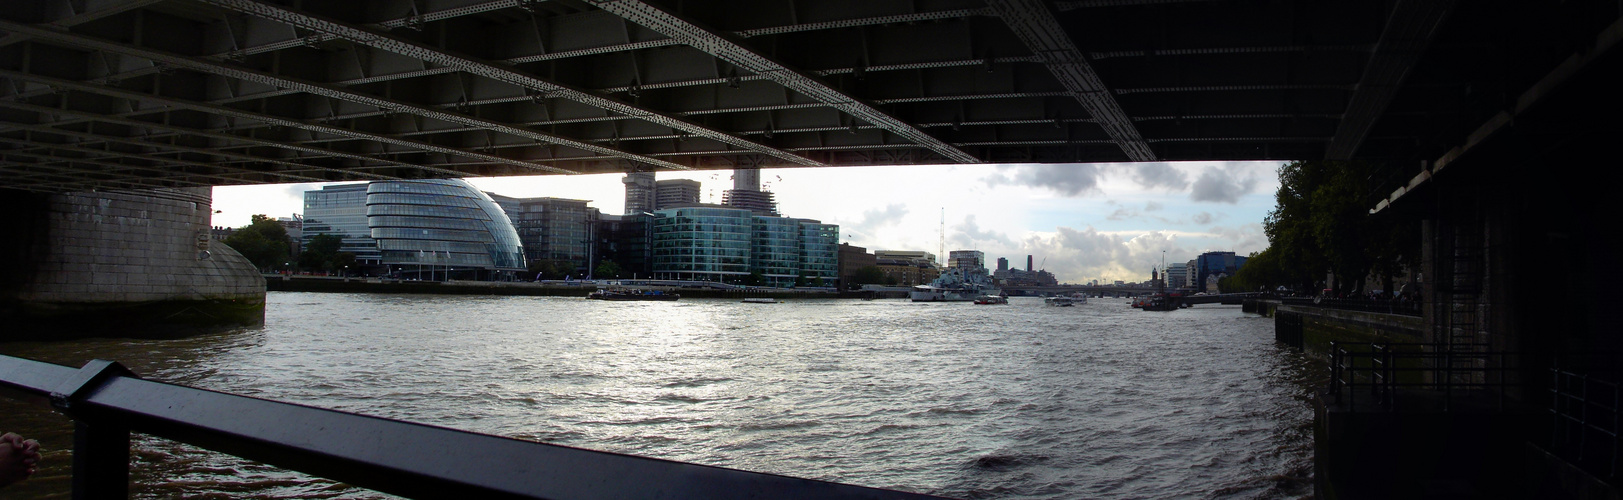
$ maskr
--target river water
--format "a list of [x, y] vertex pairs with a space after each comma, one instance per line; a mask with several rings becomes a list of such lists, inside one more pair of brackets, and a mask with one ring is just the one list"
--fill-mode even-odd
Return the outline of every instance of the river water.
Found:
[[[490, 297], [270, 292], [264, 327], [178, 340], [97, 339], [65, 343], [2, 343], [0, 353], [76, 366], [94, 358], [118, 360], [146, 378], [227, 392], [564, 445], [963, 498], [1293, 498], [1311, 495], [1312, 414], [1308, 401], [1313, 360], [1273, 343], [1272, 321], [1230, 306], [1204, 305], [1172, 312], [1140, 312], [1119, 299], [1096, 299], [1075, 308], [1045, 307], [1040, 299], [1015, 297], [1006, 305], [910, 303], [904, 300], [807, 300], [748, 305], [727, 299], [686, 299], [676, 302], [610, 302], [558, 297]], [[310, 498], [376, 498], [379, 494], [138, 435], [131, 477], [138, 497]], [[39, 497], [67, 492], [72, 425], [43, 406], [0, 398], [4, 429], [39, 438], [47, 451], [39, 475], [0, 494]]]

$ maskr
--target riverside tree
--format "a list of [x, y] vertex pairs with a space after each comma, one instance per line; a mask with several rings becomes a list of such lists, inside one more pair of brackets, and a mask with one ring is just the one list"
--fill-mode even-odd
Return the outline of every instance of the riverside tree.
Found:
[[1257, 269], [1242, 274], [1244, 286], [1290, 285], [1300, 290], [1314, 290], [1328, 272], [1340, 277], [1333, 286], [1336, 293], [1351, 295], [1361, 290], [1365, 277], [1375, 272], [1388, 284], [1405, 262], [1414, 262], [1419, 250], [1418, 233], [1412, 221], [1391, 221], [1372, 218], [1369, 213], [1374, 192], [1382, 188], [1377, 180], [1384, 172], [1377, 163], [1315, 160], [1290, 162], [1281, 167], [1279, 173], [1280, 187], [1276, 194], [1276, 208], [1266, 216], [1264, 224], [1270, 243], [1261, 262], [1247, 261], [1246, 270]]
[[251, 215], [251, 223], [247, 226], [239, 228], [222, 242], [244, 256], [256, 267], [262, 270], [278, 268], [287, 262], [289, 255], [290, 240], [285, 228], [279, 223], [264, 214]]

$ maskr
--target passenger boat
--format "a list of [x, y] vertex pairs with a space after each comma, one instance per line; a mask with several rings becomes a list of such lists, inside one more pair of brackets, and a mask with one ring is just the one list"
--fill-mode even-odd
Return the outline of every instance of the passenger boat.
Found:
[[610, 290], [600, 289], [589, 294], [586, 298], [591, 299], [618, 301], [674, 301], [680, 298], [680, 294], [670, 293], [659, 290], [617, 289]]
[[1056, 296], [1054, 297], [1048, 297], [1044, 299], [1046, 305], [1058, 307], [1070, 307], [1075, 305], [1075, 299], [1067, 296]]
[[985, 305], [992, 304], [1008, 304], [1007, 298], [1000, 295], [984, 295], [973, 300], [975, 304]]
[[780, 303], [780, 301], [774, 298], [746, 298], [742, 299], [743, 303], [770, 304]]

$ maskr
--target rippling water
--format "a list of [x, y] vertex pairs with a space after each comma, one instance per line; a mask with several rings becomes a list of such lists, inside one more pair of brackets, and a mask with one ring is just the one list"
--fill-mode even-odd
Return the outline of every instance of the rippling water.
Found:
[[[1311, 420], [1307, 359], [1272, 342], [1272, 321], [1229, 306], [1206, 305], [1165, 313], [1140, 312], [1113, 298], [1071, 308], [1045, 307], [1039, 298], [1012, 298], [1008, 306], [845, 300], [792, 301], [768, 306], [720, 299], [633, 303], [562, 298], [286, 293], [271, 291], [265, 327], [181, 340], [109, 340], [0, 344], [0, 353], [78, 366], [90, 358], [117, 359], [148, 379], [545, 442], [772, 473], [967, 498], [1299, 497], [1311, 494]], [[138, 496], [315, 497], [368, 498], [380, 495], [148, 437], [136, 440], [134, 479]], [[48, 450], [41, 474], [6, 493], [42, 496], [66, 492], [71, 427], [41, 405], [0, 400], [5, 426], [40, 438]]]

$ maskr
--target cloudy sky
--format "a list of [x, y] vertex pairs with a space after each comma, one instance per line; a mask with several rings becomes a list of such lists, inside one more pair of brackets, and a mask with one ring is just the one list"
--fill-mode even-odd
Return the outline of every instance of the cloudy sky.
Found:
[[[1024, 268], [1026, 255], [1033, 255], [1034, 265], [1054, 273], [1062, 283], [1144, 281], [1164, 257], [1167, 263], [1184, 262], [1205, 251], [1232, 251], [1244, 255], [1267, 248], [1261, 222], [1274, 205], [1278, 162], [916, 166], [764, 169], [761, 176], [766, 189], [775, 192], [783, 215], [841, 225], [842, 241], [870, 249], [940, 251], [943, 237], [946, 251], [969, 249], [984, 251], [991, 268], [999, 257], [1009, 258], [1011, 267]], [[514, 197], [547, 196], [588, 200], [605, 213], [620, 214], [624, 205], [621, 175], [480, 178], [468, 180], [486, 191]], [[302, 211], [302, 192], [322, 184], [215, 187], [214, 193], [215, 225], [240, 227], [255, 213], [283, 217]], [[719, 203], [723, 191], [731, 188], [730, 171], [660, 173], [658, 179], [686, 178], [703, 182], [702, 201]]]

